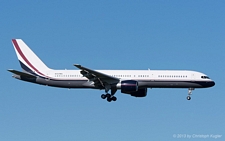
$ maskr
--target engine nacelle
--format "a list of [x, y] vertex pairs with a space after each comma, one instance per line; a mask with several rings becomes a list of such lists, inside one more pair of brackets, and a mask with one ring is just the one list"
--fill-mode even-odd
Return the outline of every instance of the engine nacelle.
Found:
[[137, 92], [131, 92], [130, 95], [136, 97], [145, 97], [147, 94], [147, 88], [141, 88], [140, 90], [139, 88]]
[[127, 93], [134, 92], [138, 91], [138, 82], [133, 80], [124, 80], [126, 81], [121, 81], [121, 92], [123, 93]]
[[133, 80], [124, 80], [126, 81], [121, 81], [121, 93], [124, 93], [132, 95], [130, 96], [139, 97], [145, 97], [147, 94], [147, 88], [138, 88], [138, 82]]

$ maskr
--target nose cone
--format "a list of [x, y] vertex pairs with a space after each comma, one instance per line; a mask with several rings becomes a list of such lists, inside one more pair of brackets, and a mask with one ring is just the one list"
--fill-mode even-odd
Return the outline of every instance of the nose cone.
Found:
[[215, 84], [215, 82], [211, 80], [208, 80], [203, 82], [202, 81], [201, 86], [205, 88], [209, 87], [213, 87]]
[[211, 83], [211, 87], [212, 87], [216, 84], [215, 83], [213, 80]]
[[208, 82], [207, 83], [207, 87], [212, 87], [216, 84], [215, 83], [214, 81], [210, 81]]

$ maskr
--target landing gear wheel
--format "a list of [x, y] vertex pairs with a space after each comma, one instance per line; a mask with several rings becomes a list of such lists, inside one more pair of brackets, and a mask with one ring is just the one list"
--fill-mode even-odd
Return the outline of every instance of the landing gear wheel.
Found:
[[107, 100], [109, 102], [113, 101], [112, 100], [112, 98], [108, 97]]
[[108, 98], [111, 98], [111, 95], [110, 94], [106, 94], [107, 99]]
[[104, 94], [102, 94], [101, 97], [103, 99], [105, 99], [107, 96]]
[[114, 95], [111, 99], [114, 101], [118, 100], [117, 99]]
[[187, 96], [187, 100], [191, 100], [191, 97], [189, 96]]

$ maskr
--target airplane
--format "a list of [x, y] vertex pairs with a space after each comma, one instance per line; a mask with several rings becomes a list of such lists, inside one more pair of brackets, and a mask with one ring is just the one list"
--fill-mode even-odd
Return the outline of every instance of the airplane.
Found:
[[101, 99], [105, 99], [109, 102], [118, 100], [116, 96], [115, 98], [115, 93], [120, 89], [121, 93], [130, 95], [134, 97], [143, 97], [147, 96], [147, 88], [188, 88], [188, 93], [187, 100], [190, 100], [191, 98], [192, 91], [197, 88], [204, 88], [213, 87], [216, 83], [206, 75], [200, 72], [195, 71], [181, 70], [120, 70], [94, 70], [83, 66], [79, 64], [75, 64], [73, 65], [79, 69], [77, 70], [57, 70], [51, 69], [45, 65], [33, 51], [24, 43], [22, 39], [11, 39], [17, 56], [20, 64], [23, 71], [13, 70], [15, 69], [8, 69], [9, 72], [13, 73], [13, 77], [20, 80], [43, 85], [70, 89], [75, 88], [87, 88], [105, 90], [105, 93], [101, 95]]

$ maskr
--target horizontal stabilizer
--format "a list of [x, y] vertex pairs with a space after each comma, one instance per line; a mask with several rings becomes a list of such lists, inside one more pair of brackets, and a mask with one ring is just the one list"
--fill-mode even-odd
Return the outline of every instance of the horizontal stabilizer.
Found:
[[23, 72], [17, 71], [18, 70], [9, 69], [8, 71], [20, 76], [23, 76], [27, 78], [36, 78], [36, 76]]

